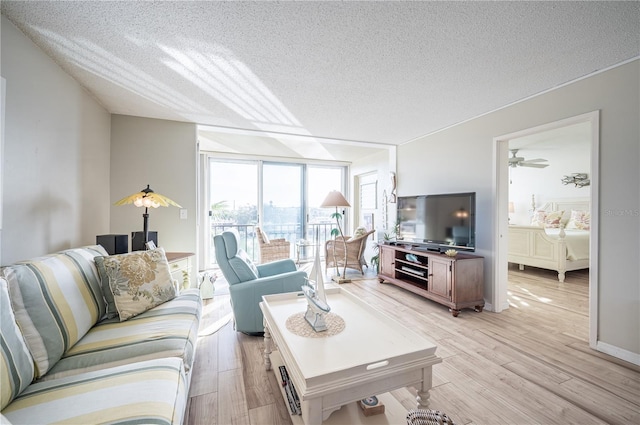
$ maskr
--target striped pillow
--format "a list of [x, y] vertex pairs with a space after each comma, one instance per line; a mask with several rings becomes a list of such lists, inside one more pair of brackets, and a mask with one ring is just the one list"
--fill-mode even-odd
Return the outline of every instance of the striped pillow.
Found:
[[[23, 332], [24, 338], [35, 361], [37, 378], [43, 376], [61, 357], [72, 346], [104, 315], [104, 301], [95, 269], [86, 274], [92, 268], [82, 264], [86, 261], [85, 253], [80, 253], [82, 249], [64, 252], [5, 267], [3, 273], [8, 282], [11, 301], [18, 325]], [[96, 255], [100, 254], [100, 250], [95, 250]]]
[[25, 343], [21, 333], [16, 323], [11, 306], [8, 292], [7, 281], [0, 277], [0, 340], [1, 344], [2, 360], [0, 364], [0, 387], [1, 399], [0, 410], [4, 408], [31, 383], [34, 377], [34, 367], [32, 358]]

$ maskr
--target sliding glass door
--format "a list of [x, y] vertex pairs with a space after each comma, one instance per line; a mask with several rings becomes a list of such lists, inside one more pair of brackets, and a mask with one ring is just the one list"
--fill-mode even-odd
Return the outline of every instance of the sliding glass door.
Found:
[[306, 228], [306, 239], [320, 245], [324, 246], [324, 242], [331, 237], [331, 230], [335, 224], [335, 219], [331, 218], [331, 214], [335, 213], [335, 209], [327, 208], [319, 208], [329, 192], [333, 190], [338, 190], [345, 194], [344, 188], [345, 176], [345, 167], [340, 167], [318, 166], [310, 165], [308, 168], [308, 218]]
[[221, 233], [225, 230], [235, 229], [238, 233], [240, 238], [240, 246], [251, 256], [257, 255], [257, 245], [254, 237], [255, 227], [258, 223], [259, 206], [258, 199], [258, 162], [252, 161], [209, 160], [209, 213], [211, 237], [211, 263], [215, 262], [213, 246], [213, 236]]
[[262, 228], [270, 239], [283, 238], [293, 242], [302, 238], [304, 209], [303, 201], [304, 173], [304, 168], [302, 164], [264, 162], [262, 168], [262, 217], [260, 221]]
[[234, 160], [219, 158], [209, 158], [208, 175], [208, 193], [210, 244], [210, 267], [215, 263], [215, 253], [213, 245], [213, 236], [234, 228], [240, 236], [240, 245], [254, 260], [258, 259], [258, 244], [256, 239], [255, 228], [260, 225], [270, 239], [283, 238], [291, 243], [290, 258], [301, 259], [310, 258], [314, 251], [311, 247], [324, 246], [324, 242], [331, 237], [331, 230], [335, 225], [335, 220], [330, 217], [334, 210], [319, 207], [330, 190], [339, 190], [345, 193], [346, 166], [321, 165], [287, 162], [280, 162], [256, 160]]

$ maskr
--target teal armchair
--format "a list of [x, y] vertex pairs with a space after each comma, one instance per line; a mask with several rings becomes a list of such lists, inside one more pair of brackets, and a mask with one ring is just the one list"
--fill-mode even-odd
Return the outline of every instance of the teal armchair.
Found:
[[263, 295], [291, 292], [300, 292], [307, 276], [306, 272], [297, 270], [294, 260], [287, 259], [256, 265], [251, 260], [245, 251], [239, 248], [237, 234], [231, 231], [226, 231], [219, 235], [214, 236], [214, 244], [216, 259], [221, 271], [228, 283], [232, 307], [235, 319], [235, 329], [240, 332], [251, 334], [258, 334], [264, 332], [263, 316], [259, 306]]

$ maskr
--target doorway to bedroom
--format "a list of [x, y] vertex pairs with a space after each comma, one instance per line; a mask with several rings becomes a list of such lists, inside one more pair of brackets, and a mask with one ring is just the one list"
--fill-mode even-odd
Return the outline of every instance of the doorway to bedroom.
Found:
[[[526, 308], [530, 300], [554, 304], [553, 295], [557, 289], [564, 292], [573, 285], [582, 285], [589, 295], [588, 316], [589, 329], [582, 329], [581, 333], [588, 334], [590, 345], [595, 348], [597, 329], [597, 226], [597, 199], [598, 129], [599, 113], [594, 112], [496, 138], [497, 226], [498, 230], [496, 271], [497, 281], [495, 304], [503, 308]], [[560, 233], [567, 234], [570, 254], [566, 260], [566, 283], [561, 283], [564, 258], [549, 262], [546, 257], [552, 257], [551, 251], [565, 249], [555, 241], [553, 245], [537, 244], [547, 238], [558, 238]], [[518, 263], [512, 262], [516, 257], [526, 264], [523, 271]], [[546, 284], [534, 285], [543, 276]], [[590, 215], [591, 219], [585, 228], [584, 219]], [[569, 238], [582, 239], [582, 242], [570, 242]], [[577, 226], [583, 229], [575, 230], [577, 217], [581, 218]]]

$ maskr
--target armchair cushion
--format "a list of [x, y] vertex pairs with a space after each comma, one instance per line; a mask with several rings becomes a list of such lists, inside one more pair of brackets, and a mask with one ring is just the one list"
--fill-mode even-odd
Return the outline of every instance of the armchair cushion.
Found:
[[232, 231], [226, 231], [219, 235], [214, 236], [214, 246], [217, 263], [230, 286], [231, 285], [249, 280], [255, 280], [258, 276], [258, 270], [245, 251], [239, 248], [237, 232]]
[[259, 277], [265, 277], [272, 276], [284, 273], [296, 271], [297, 269], [295, 262], [291, 259], [285, 259], [259, 265], [258, 264], [257, 269]]
[[249, 281], [252, 280], [257, 279], [259, 274], [256, 266], [251, 260], [246, 252], [242, 250], [239, 250], [235, 257], [229, 259], [229, 263], [232, 268], [235, 272], [238, 278], [239, 282]]

